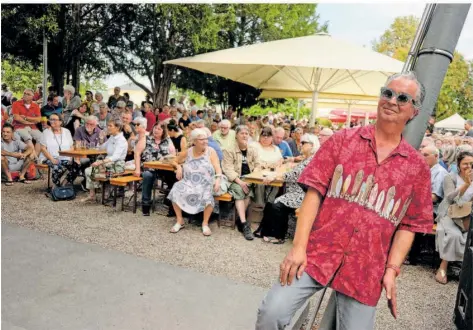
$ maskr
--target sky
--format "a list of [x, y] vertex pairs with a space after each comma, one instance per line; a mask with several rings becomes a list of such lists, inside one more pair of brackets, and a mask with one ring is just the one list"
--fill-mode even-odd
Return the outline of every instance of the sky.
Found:
[[[320, 22], [328, 22], [328, 29], [329, 33], [332, 37], [342, 39], [358, 45], [371, 48], [373, 40], [380, 37], [389, 27], [393, 22], [396, 17], [403, 16], [413, 15], [419, 18], [421, 17], [425, 7], [424, 3], [405, 3], [396, 3], [361, 4], [325, 3], [319, 3], [317, 7], [317, 12], [320, 16]], [[471, 7], [468, 16], [459, 39], [456, 49], [468, 59], [473, 60], [473, 7]], [[110, 87], [122, 85], [130, 81], [125, 75], [114, 75], [107, 78], [104, 82]], [[149, 86], [147, 79], [140, 78], [139, 80]]]

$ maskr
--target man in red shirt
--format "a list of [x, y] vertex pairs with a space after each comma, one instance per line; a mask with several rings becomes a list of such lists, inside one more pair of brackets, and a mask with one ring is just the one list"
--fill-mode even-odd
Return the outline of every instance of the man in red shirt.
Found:
[[161, 122], [162, 122], [167, 119], [171, 117], [169, 112], [170, 112], [169, 106], [167, 105], [166, 104], [163, 108], [162, 112], [158, 115], [158, 121]]
[[[27, 145], [34, 147], [36, 157], [41, 153], [41, 146], [40, 141], [42, 137], [42, 133], [37, 129], [37, 124], [41, 122], [41, 114], [39, 106], [33, 102], [34, 91], [31, 89], [25, 89], [22, 99], [13, 103], [12, 107], [13, 121], [13, 125], [16, 131]], [[32, 139], [36, 140], [36, 146], [33, 145]]]
[[330, 286], [336, 293], [336, 315], [337, 329], [373, 329], [376, 306], [384, 287], [392, 315], [397, 318], [396, 279], [400, 272], [400, 268], [412, 244], [416, 232], [432, 232], [433, 221], [429, 168], [420, 154], [404, 140], [401, 134], [407, 122], [417, 115], [424, 97], [424, 88], [413, 73], [393, 74], [381, 90], [377, 113], [377, 123], [373, 125], [343, 130], [335, 134], [323, 144], [301, 176], [298, 182], [308, 190], [301, 206], [292, 248], [280, 266], [280, 278], [264, 299], [258, 313], [257, 330], [281, 329], [289, 324], [294, 313], [316, 292], [326, 286]]

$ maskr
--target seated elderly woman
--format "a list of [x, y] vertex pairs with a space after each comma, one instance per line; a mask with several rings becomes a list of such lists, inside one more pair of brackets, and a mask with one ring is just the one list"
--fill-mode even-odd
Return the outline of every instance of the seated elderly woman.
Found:
[[[445, 176], [443, 188], [444, 190], [444, 198], [438, 209], [436, 237], [436, 249], [439, 253], [442, 261], [438, 270], [435, 276], [436, 281], [442, 284], [447, 284], [447, 273], [448, 262], [455, 261], [462, 261], [472, 212], [471, 203], [473, 200], [473, 153], [468, 151], [460, 152], [457, 158], [457, 163], [459, 170], [459, 174], [455, 173], [450, 173]], [[466, 216], [457, 212], [463, 208], [458, 208], [458, 206], [468, 207], [469, 212]]]
[[67, 181], [69, 185], [72, 185], [74, 180], [80, 173], [80, 165], [70, 157], [60, 156], [58, 151], [72, 149], [74, 141], [71, 134], [68, 129], [61, 127], [62, 120], [58, 114], [51, 114], [48, 121], [48, 128], [43, 131], [43, 138], [41, 142], [41, 149], [42, 153], [46, 159], [44, 162], [50, 167], [52, 171], [51, 175], [53, 184], [56, 186], [61, 186], [61, 178], [67, 171]]
[[[287, 233], [289, 216], [292, 213], [301, 206], [305, 193], [299, 185], [297, 181], [302, 172], [310, 161], [312, 160], [313, 156], [319, 147], [319, 142], [314, 134], [304, 134], [301, 139], [301, 143], [302, 147], [301, 151], [302, 161], [291, 171], [284, 174], [282, 179], [286, 182], [286, 193], [275, 199], [274, 203], [267, 203], [264, 210], [262, 222], [259, 227], [253, 234], [257, 237], [262, 237], [266, 242], [270, 242], [276, 244], [283, 244]], [[269, 237], [275, 237], [271, 240]]]
[[[269, 169], [273, 170], [280, 166], [283, 162], [283, 157], [279, 148], [273, 144], [273, 135], [271, 127], [264, 127], [261, 132], [259, 139], [259, 141], [253, 144], [256, 148], [262, 169]], [[256, 185], [254, 193], [255, 194], [254, 201], [255, 204], [263, 206], [268, 202], [273, 202], [280, 188], [270, 186], [260, 185]]]
[[128, 144], [122, 132], [121, 133], [122, 125], [120, 119], [114, 118], [108, 122], [107, 128], [107, 132], [110, 136], [106, 142], [98, 147], [100, 149], [104, 149], [108, 152], [106, 156], [103, 160], [98, 160], [93, 163], [85, 170], [86, 184], [86, 188], [90, 190], [89, 197], [82, 199], [82, 202], [95, 201], [95, 191], [99, 186], [98, 182], [93, 181], [93, 177], [103, 177], [106, 175], [103, 171], [112, 173], [110, 174], [120, 173], [124, 171], [126, 157], [128, 148]]
[[[154, 183], [156, 179], [156, 174], [160, 175], [167, 184], [170, 190], [176, 181], [174, 173], [167, 171], [155, 170], [151, 169], [141, 170], [144, 162], [161, 160], [165, 157], [171, 155], [175, 155], [175, 148], [167, 132], [167, 126], [163, 123], [158, 123], [153, 126], [151, 134], [142, 139], [139, 140], [135, 148], [135, 175], [139, 176], [141, 174], [143, 178], [142, 189], [142, 212], [144, 216], [149, 216], [152, 200], [151, 196]], [[141, 132], [142, 127], [139, 127]]]
[[[189, 214], [196, 214], [204, 211], [204, 216], [202, 230], [204, 236], [210, 236], [211, 232], [208, 223], [215, 204], [213, 192], [218, 192], [220, 185], [220, 178], [222, 174], [218, 158], [216, 152], [208, 146], [208, 138], [206, 132], [201, 129], [194, 129], [190, 135], [193, 146], [186, 151], [180, 153], [176, 160], [172, 163], [176, 171], [176, 178], [181, 181], [175, 183], [168, 196], [171, 201], [176, 214], [177, 222], [171, 229], [171, 233], [178, 233], [184, 226], [184, 221], [182, 215], [182, 210]], [[180, 164], [184, 162], [182, 166]]]
[[242, 224], [244, 237], [248, 240], [253, 240], [254, 238], [250, 227], [246, 220], [246, 213], [250, 200], [250, 195], [253, 195], [253, 185], [249, 184], [242, 180], [242, 176], [249, 174], [259, 167], [259, 159], [256, 147], [248, 143], [250, 131], [247, 126], [241, 125], [236, 128], [236, 146], [232, 149], [223, 149], [223, 164], [222, 166], [223, 172], [227, 177], [230, 184], [228, 191], [233, 197], [235, 201], [235, 206]]

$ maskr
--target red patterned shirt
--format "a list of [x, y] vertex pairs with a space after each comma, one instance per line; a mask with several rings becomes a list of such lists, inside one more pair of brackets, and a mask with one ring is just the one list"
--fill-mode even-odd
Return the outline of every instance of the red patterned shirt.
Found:
[[433, 221], [433, 211], [430, 187], [430, 170], [422, 156], [403, 139], [396, 149], [379, 165], [377, 161], [374, 126], [344, 130], [331, 137], [318, 151], [299, 179], [299, 183], [306, 187], [314, 188], [324, 197], [310, 235], [307, 250], [308, 263], [306, 271], [310, 276], [323, 285], [330, 284], [333, 289], [369, 306], [376, 306], [382, 292], [382, 281], [392, 238], [397, 229], [426, 233], [432, 231]]

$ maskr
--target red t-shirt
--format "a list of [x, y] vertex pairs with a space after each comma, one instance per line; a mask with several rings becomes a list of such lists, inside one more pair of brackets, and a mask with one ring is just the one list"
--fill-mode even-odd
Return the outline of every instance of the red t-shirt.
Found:
[[[12, 114], [15, 115], [15, 114], [23, 116], [32, 117], [41, 117], [41, 113], [38, 104], [34, 103], [35, 102], [30, 103], [30, 106], [28, 110], [25, 105], [23, 100], [19, 100], [19, 101], [14, 102], [12, 106]], [[33, 129], [38, 129], [36, 125], [36, 124], [27, 125], [20, 123], [15, 120], [13, 120], [13, 125], [15, 129], [20, 129], [29, 126]]]
[[322, 285], [327, 285], [332, 279], [331, 287], [337, 291], [351, 297], [364, 304], [371, 306], [376, 306], [382, 292], [382, 281], [392, 238], [397, 229], [426, 233], [431, 232], [433, 225], [433, 208], [431, 198], [430, 170], [422, 156], [403, 139], [397, 148], [379, 165], [377, 161], [374, 125], [358, 128], [344, 130], [333, 135], [318, 151], [299, 179], [300, 184], [318, 190], [324, 197], [310, 235], [307, 250], [308, 263], [306, 272]]
[[149, 132], [151, 132], [152, 129], [156, 122], [156, 117], [152, 111], [148, 111], [147, 113], [146, 111], [145, 117], [147, 120], [147, 129], [145, 129]]
[[161, 122], [171, 117], [170, 114], [167, 114], [163, 112], [162, 112], [158, 115], [158, 119], [160, 123]]

